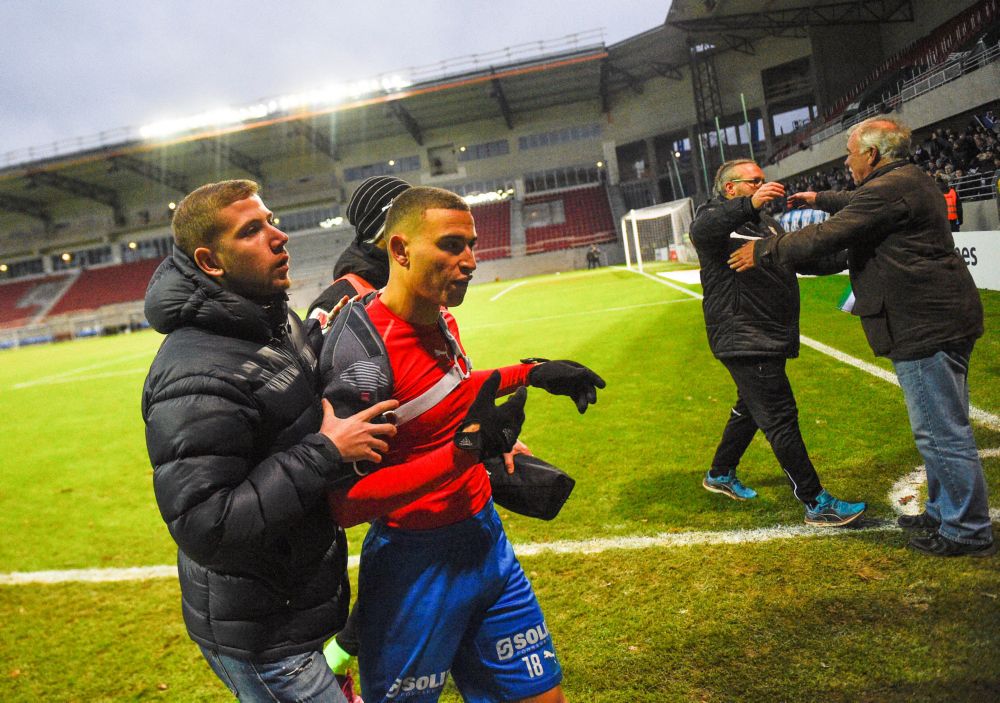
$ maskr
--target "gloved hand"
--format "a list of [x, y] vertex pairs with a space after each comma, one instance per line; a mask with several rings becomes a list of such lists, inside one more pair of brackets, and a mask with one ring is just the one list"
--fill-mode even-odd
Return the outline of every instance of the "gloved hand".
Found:
[[597, 397], [596, 389], [606, 387], [605, 381], [593, 371], [577, 362], [566, 360], [547, 361], [543, 360], [529, 371], [528, 382], [531, 386], [539, 387], [553, 394], [569, 396], [575, 403], [579, 412], [583, 414], [589, 405], [596, 403]]
[[527, 390], [522, 387], [500, 406], [494, 404], [501, 377], [499, 371], [494, 371], [484, 383], [455, 435], [454, 442], [461, 449], [477, 454], [480, 460], [501, 456], [512, 449], [525, 418], [524, 412]]

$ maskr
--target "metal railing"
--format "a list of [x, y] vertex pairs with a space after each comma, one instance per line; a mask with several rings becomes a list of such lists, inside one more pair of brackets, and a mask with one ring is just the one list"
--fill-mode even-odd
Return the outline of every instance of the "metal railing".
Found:
[[804, 137], [787, 145], [774, 155], [775, 160], [779, 160], [798, 150], [800, 145], [809, 146], [815, 145], [845, 131], [864, 120], [886, 111], [931, 91], [942, 85], [1000, 59], [1000, 42], [982, 52], [950, 61], [937, 65], [920, 75], [899, 84], [883, 93], [881, 101], [859, 112], [848, 119], [836, 118], [824, 127], [814, 123], [803, 128]]
[[950, 182], [963, 201], [973, 201], [986, 200], [998, 197], [997, 192], [996, 181], [998, 174], [994, 169], [980, 173], [966, 174], [958, 178], [952, 178]]

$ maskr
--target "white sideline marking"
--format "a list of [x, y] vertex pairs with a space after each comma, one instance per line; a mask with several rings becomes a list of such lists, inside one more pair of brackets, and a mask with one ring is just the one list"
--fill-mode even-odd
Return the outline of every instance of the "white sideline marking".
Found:
[[882, 532], [899, 529], [887, 523], [865, 527], [840, 529], [802, 525], [720, 531], [694, 531], [674, 533], [660, 533], [649, 536], [610, 538], [597, 538], [588, 540], [541, 543], [513, 544], [518, 556], [531, 556], [545, 553], [562, 554], [591, 554], [614, 550], [641, 549], [656, 547], [675, 547], [726, 544], [756, 543], [800, 537], [837, 536], [867, 532]]
[[22, 389], [42, 385], [50, 385], [71, 383], [127, 375], [146, 374], [150, 370], [147, 368], [140, 368], [127, 370], [111, 371], [101, 373], [61, 378], [52, 378], [20, 383], [12, 386], [12, 389]]
[[659, 276], [680, 283], [701, 285], [700, 269], [691, 269], [685, 270], [661, 272], [658, 273]]
[[529, 279], [527, 279], [513, 284], [504, 289], [489, 299], [490, 303], [496, 300], [508, 292], [516, 288], [529, 282]]
[[57, 382], [61, 382], [61, 379], [75, 380], [79, 380], [78, 374], [95, 369], [117, 364], [125, 361], [143, 357], [150, 357], [150, 351], [145, 351], [115, 358], [43, 377], [32, 381], [17, 383], [11, 387], [17, 389]]
[[[865, 532], [880, 532], [898, 529], [888, 523], [853, 529], [840, 529], [805, 526], [780, 526], [742, 530], [722, 531], [694, 531], [675, 533], [662, 533], [641, 537], [600, 538], [588, 540], [514, 544], [518, 556], [531, 556], [545, 553], [560, 554], [592, 554], [615, 550], [631, 550], [658, 547], [674, 547], [721, 544], [753, 543], [800, 537], [835, 536]], [[177, 578], [177, 568], [174, 564], [164, 566], [29, 572], [16, 572], [0, 575], [0, 585], [51, 584], [77, 582], [104, 582]], [[348, 558], [348, 568], [356, 568], [360, 562], [357, 555]]]
[[[800, 335], [801, 343], [835, 359], [898, 386], [899, 382], [894, 372], [882, 368], [876, 365], [856, 358], [813, 339]], [[969, 413], [972, 421], [995, 430], [1000, 430], [1000, 417], [970, 404]], [[656, 276], [642, 272], [641, 275], [702, 300], [702, 295], [664, 280]], [[623, 267], [618, 267], [622, 270], [630, 270]], [[632, 273], [641, 273], [636, 271]]]

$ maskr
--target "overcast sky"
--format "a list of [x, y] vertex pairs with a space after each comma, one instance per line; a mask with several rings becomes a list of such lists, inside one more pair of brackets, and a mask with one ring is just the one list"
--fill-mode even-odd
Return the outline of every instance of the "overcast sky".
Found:
[[184, 117], [218, 107], [247, 105], [261, 99], [314, 89], [331, 83], [358, 81], [396, 70], [602, 28], [606, 44], [613, 44], [664, 23], [671, 0], [506, 0], [500, 3], [477, 0], [354, 0], [341, 2], [313, 0], [162, 0], [0, 0], [0, 27], [4, 28], [0, 51], [0, 153], [123, 127], [136, 127], [163, 119]]

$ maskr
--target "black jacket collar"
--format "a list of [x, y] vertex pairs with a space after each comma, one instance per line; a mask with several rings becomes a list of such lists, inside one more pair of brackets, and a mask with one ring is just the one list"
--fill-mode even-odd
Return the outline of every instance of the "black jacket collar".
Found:
[[145, 299], [145, 315], [152, 327], [164, 335], [187, 325], [197, 327], [219, 334], [264, 342], [283, 333], [287, 318], [287, 296], [283, 293], [263, 303], [251, 300], [225, 289], [199, 269], [187, 254], [175, 247], [172, 255], [163, 261], [154, 273], [148, 286]]

